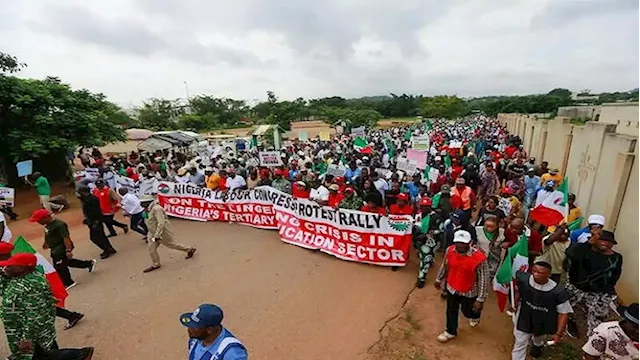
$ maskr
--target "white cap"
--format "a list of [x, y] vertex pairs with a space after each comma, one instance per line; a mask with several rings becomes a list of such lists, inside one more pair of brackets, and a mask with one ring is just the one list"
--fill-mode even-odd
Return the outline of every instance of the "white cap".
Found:
[[595, 214], [588, 216], [588, 224], [591, 225], [597, 225], [604, 226], [605, 222], [605, 217], [601, 215]]
[[435, 160], [437, 161], [441, 161], [442, 160], [441, 156], [435, 156]]
[[459, 230], [454, 233], [453, 243], [458, 242], [468, 244], [471, 242], [471, 237], [470, 233], [464, 230]]
[[301, 150], [296, 153], [300, 156], [304, 156], [304, 152]]

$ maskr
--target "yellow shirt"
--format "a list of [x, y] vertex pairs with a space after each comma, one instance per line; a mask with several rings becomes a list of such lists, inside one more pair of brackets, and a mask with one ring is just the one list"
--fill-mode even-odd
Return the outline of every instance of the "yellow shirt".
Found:
[[556, 187], [563, 181], [563, 177], [559, 174], [553, 175], [549, 173], [548, 173], [541, 175], [541, 184], [543, 187], [545, 183], [550, 180], [554, 181]]

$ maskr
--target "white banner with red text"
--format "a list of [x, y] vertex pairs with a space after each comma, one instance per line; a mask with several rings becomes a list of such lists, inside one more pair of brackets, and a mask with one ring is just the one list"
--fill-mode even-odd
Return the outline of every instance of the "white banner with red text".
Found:
[[344, 260], [387, 266], [403, 266], [407, 263], [411, 244], [412, 216], [394, 215], [384, 216], [377, 214], [327, 207], [305, 199], [298, 199], [270, 187], [259, 187], [254, 189], [229, 192], [214, 191], [189, 184], [163, 182], [158, 185], [158, 201], [169, 216], [200, 221], [224, 221], [247, 225], [258, 228], [277, 230], [282, 241], [309, 249], [316, 249]]

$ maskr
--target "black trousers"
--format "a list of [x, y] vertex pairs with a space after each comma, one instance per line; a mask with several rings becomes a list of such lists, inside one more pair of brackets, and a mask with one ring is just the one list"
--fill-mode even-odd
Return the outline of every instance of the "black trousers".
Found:
[[91, 267], [92, 263], [91, 261], [82, 260], [74, 259], [68, 259], [65, 254], [61, 255], [57, 255], [51, 254], [52, 259], [54, 268], [58, 273], [64, 285], [68, 286], [74, 283], [70, 273], [69, 267], [84, 269]]
[[123, 229], [127, 228], [127, 224], [121, 223], [114, 219], [114, 215], [112, 214], [110, 215], [103, 215], [103, 221], [105, 225], [106, 225], [110, 235], [115, 235], [117, 234], [115, 229], [114, 226], [119, 227]]
[[446, 331], [452, 335], [457, 335], [459, 310], [460, 312], [460, 309], [465, 317], [471, 319], [479, 319], [481, 315], [481, 312], [477, 312], [473, 309], [473, 305], [477, 298], [470, 298], [456, 294], [452, 294], [447, 290], [446, 326]]
[[144, 220], [143, 213], [144, 212], [141, 212], [137, 214], [132, 214], [130, 218], [130, 226], [131, 230], [135, 231], [143, 235], [144, 236], [146, 236], [148, 232], [148, 229]]
[[59, 349], [57, 343], [54, 343], [54, 349], [47, 351], [43, 349], [36, 343], [35, 346], [33, 360], [86, 360], [82, 357], [83, 353], [81, 349]]
[[87, 226], [89, 226], [90, 236], [90, 240], [104, 252], [111, 252], [114, 250], [108, 238], [104, 232], [104, 228], [102, 222]]
[[56, 317], [64, 318], [65, 319], [69, 321], [73, 319], [78, 313], [73, 312], [56, 306]]

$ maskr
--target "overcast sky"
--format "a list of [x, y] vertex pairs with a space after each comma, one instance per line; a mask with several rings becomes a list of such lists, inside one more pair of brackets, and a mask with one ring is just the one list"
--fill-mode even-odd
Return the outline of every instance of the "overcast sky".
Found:
[[638, 87], [638, 0], [628, 0], [309, 0], [121, 0], [99, 1], [73, 0], [4, 1], [0, 9], [0, 50], [16, 56], [29, 65], [19, 76], [41, 78], [48, 75], [57, 76], [74, 87], [105, 93], [111, 100], [128, 107], [151, 97], [185, 98], [185, 80], [191, 96], [203, 93], [249, 100], [266, 98], [265, 91], [272, 90], [282, 99], [333, 96], [355, 97], [402, 92], [427, 95], [450, 94], [472, 96], [545, 92], [555, 87], [601, 91], [627, 90]]

